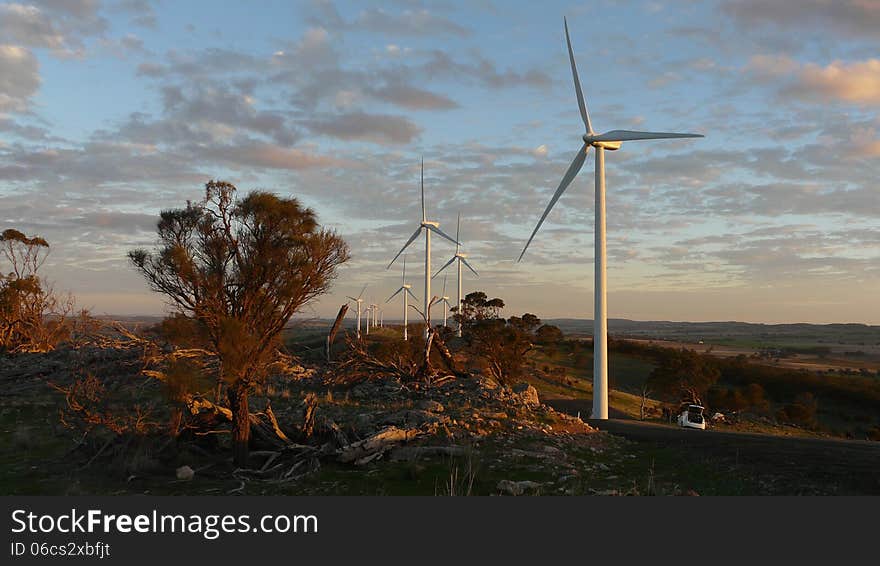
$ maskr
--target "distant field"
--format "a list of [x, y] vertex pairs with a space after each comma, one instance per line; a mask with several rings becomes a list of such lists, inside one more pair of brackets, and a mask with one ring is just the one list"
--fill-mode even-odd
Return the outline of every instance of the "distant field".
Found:
[[[812, 371], [840, 373], [867, 371], [876, 375], [880, 368], [880, 327], [860, 324], [779, 324], [775, 325], [734, 322], [710, 322], [706, 323], [651, 321], [634, 321], [622, 319], [610, 319], [609, 330], [612, 337], [657, 343], [665, 347], [690, 349], [720, 357], [751, 356], [760, 352], [778, 350], [785, 354], [761, 359], [760, 363], [773, 366]], [[571, 337], [592, 337], [592, 320], [556, 319], [545, 322], [556, 325]]]

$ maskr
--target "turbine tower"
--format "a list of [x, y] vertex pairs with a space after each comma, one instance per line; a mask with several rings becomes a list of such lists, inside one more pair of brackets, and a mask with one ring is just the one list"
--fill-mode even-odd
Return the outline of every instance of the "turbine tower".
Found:
[[365, 335], [369, 335], [370, 331], [372, 316], [373, 304], [368, 304], [365, 312], [366, 316]]
[[579, 110], [585, 129], [582, 145], [561, 181], [530, 237], [517, 261], [521, 260], [532, 240], [553, 207], [582, 167], [590, 147], [595, 147], [595, 222], [594, 345], [593, 419], [608, 419], [607, 336], [606, 265], [605, 169], [604, 162], [604, 150], [614, 151], [620, 148], [624, 141], [704, 137], [698, 134], [613, 130], [598, 134], [594, 132], [582, 92], [569, 35], [567, 21], [563, 21], [569, 58]]
[[356, 334], [358, 341], [361, 337], [361, 309], [363, 301], [362, 296], [367, 286], [366, 284], [357, 298], [349, 296], [347, 298], [356, 303], [357, 321], [357, 330]]
[[[419, 226], [397, 254], [391, 261], [386, 269], [389, 269], [394, 262], [400, 255], [420, 234], [424, 229], [425, 235], [425, 264], [424, 287], [424, 309], [423, 314], [427, 320], [430, 305], [431, 291], [431, 232], [434, 232], [458, 246], [459, 241], [453, 239], [438, 228], [440, 223], [427, 220], [424, 189], [424, 161], [422, 158], [421, 167], [421, 197], [422, 217]], [[427, 338], [429, 330], [428, 324], [426, 324], [424, 335]]]
[[[461, 216], [459, 212], [458, 218], [456, 236], [456, 251], [452, 258], [437, 271], [434, 275], [435, 277], [454, 262], [457, 262], [457, 301], [458, 313], [461, 314], [462, 302], [462, 264], [466, 265], [478, 278], [479, 275], [466, 259], [468, 255], [460, 252], [460, 222]], [[462, 337], [462, 331], [461, 322], [459, 322], [457, 330], [457, 336]], [[444, 326], [445, 324], [445, 311], [444, 313]], [[444, 288], [444, 296], [445, 294], [445, 286]]]
[[406, 283], [406, 255], [404, 255], [403, 264], [403, 271], [402, 286], [386, 300], [386, 303], [390, 302], [396, 295], [402, 292], [403, 294], [403, 337], [404, 341], [408, 340], [408, 296], [412, 296], [415, 301], [417, 299], [410, 290], [411, 286]]
[[449, 297], [446, 296], [447, 276], [444, 276], [444, 280], [442, 296], [440, 297], [439, 302], [442, 302], [444, 306], [443, 317], [443, 328], [447, 327], [448, 309], [452, 306], [449, 301]]

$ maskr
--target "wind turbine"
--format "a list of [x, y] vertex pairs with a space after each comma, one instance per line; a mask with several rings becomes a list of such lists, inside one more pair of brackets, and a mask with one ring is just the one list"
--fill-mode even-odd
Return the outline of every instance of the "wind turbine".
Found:
[[521, 260], [532, 240], [553, 207], [582, 167], [590, 147], [595, 147], [595, 213], [594, 354], [593, 419], [608, 419], [607, 340], [606, 257], [605, 178], [604, 150], [618, 150], [625, 141], [704, 137], [698, 134], [613, 130], [598, 134], [594, 132], [583, 96], [572, 49], [566, 20], [564, 20], [565, 33], [575, 90], [580, 113], [585, 129], [582, 146], [577, 153], [536, 226], [517, 261]]
[[[459, 212], [458, 218], [456, 236], [456, 250], [454, 256], [434, 274], [434, 278], [441, 272], [453, 263], [457, 261], [457, 276], [458, 274], [457, 285], [458, 289], [457, 304], [459, 314], [461, 313], [462, 303], [462, 263], [466, 266], [478, 277], [480, 276], [467, 260], [467, 254], [461, 253], [459, 240], [460, 232], [460, 222], [461, 216]], [[462, 337], [462, 329], [460, 321], [457, 330], [457, 336]], [[446, 315], [444, 310], [444, 327]], [[444, 296], [445, 294], [445, 282], [444, 284]]]
[[357, 331], [356, 333], [357, 339], [361, 339], [361, 309], [363, 301], [362, 296], [367, 286], [366, 284], [357, 298], [349, 296], [347, 298], [356, 303], [357, 321]]
[[447, 276], [444, 276], [444, 282], [442, 296], [440, 297], [439, 302], [443, 303], [444, 307], [443, 318], [443, 324], [444, 328], [447, 326], [448, 309], [452, 306], [449, 302], [449, 298], [446, 294]]
[[406, 271], [406, 257], [404, 254], [403, 267], [403, 273], [402, 286], [386, 300], [386, 303], [390, 302], [396, 295], [402, 292], [403, 294], [403, 311], [404, 315], [403, 320], [403, 337], [404, 341], [408, 340], [408, 332], [407, 328], [408, 322], [408, 296], [412, 296], [415, 301], [417, 299], [410, 290], [411, 285], [407, 284], [405, 279]]
[[365, 312], [366, 316], [365, 333], [368, 336], [370, 332], [371, 323], [372, 319], [372, 314], [373, 306], [372, 304], [368, 304]]
[[[438, 228], [440, 223], [427, 220], [424, 190], [424, 161], [422, 158], [421, 167], [421, 197], [422, 217], [419, 226], [409, 239], [385, 269], [389, 269], [394, 262], [400, 255], [420, 234], [424, 229], [425, 237], [425, 264], [424, 287], [424, 315], [426, 319], [429, 311], [431, 296], [431, 232], [435, 232], [442, 237], [458, 245], [457, 239], [453, 239]], [[429, 329], [427, 323], [424, 334], [427, 339]]]

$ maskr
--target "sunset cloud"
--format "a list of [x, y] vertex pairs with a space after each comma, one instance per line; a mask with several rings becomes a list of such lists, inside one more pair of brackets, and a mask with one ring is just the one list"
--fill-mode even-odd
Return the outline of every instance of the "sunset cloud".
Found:
[[38, 61], [29, 50], [22, 47], [7, 45], [0, 45], [0, 112], [5, 111], [19, 112], [24, 110], [28, 107], [30, 99], [35, 93], [41, 84]]
[[880, 59], [871, 59], [851, 62], [835, 61], [825, 66], [813, 63], [801, 63], [787, 56], [757, 55], [750, 60], [747, 70], [760, 80], [774, 80], [781, 83], [780, 91], [787, 96], [804, 99], [815, 99], [823, 101], [835, 101], [870, 106], [880, 106]]

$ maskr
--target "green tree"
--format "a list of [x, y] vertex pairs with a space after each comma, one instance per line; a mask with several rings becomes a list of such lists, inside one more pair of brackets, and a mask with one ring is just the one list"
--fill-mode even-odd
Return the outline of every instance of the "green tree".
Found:
[[701, 399], [705, 397], [709, 389], [720, 378], [720, 371], [709, 356], [702, 356], [693, 350], [667, 350], [657, 366], [648, 377], [648, 382], [652, 388], [662, 394], [669, 400], [676, 400], [692, 403], [701, 403]]
[[158, 228], [159, 244], [156, 250], [137, 249], [129, 253], [130, 262], [142, 273], [153, 290], [165, 295], [173, 311], [194, 321], [219, 361], [219, 377], [227, 387], [227, 396], [233, 417], [232, 428], [233, 457], [237, 465], [245, 465], [248, 456], [250, 433], [248, 394], [252, 387], [264, 379], [267, 366], [277, 356], [280, 334], [292, 315], [310, 301], [326, 292], [335, 278], [338, 266], [349, 259], [348, 246], [336, 233], [320, 228], [313, 210], [301, 206], [296, 198], [283, 198], [267, 192], [254, 191], [238, 201], [235, 187], [229, 183], [211, 180], [206, 186], [204, 199], [197, 203], [188, 202], [186, 207], [161, 212]]
[[504, 307], [504, 301], [498, 298], [489, 299], [483, 291], [476, 291], [467, 295], [462, 302], [462, 314], [458, 320], [462, 321], [463, 335], [469, 352], [472, 356], [483, 360], [490, 376], [501, 384], [509, 384], [522, 375], [528, 353], [534, 348], [535, 332], [541, 324], [540, 318], [528, 312], [520, 317], [514, 316], [506, 320], [499, 315]]

